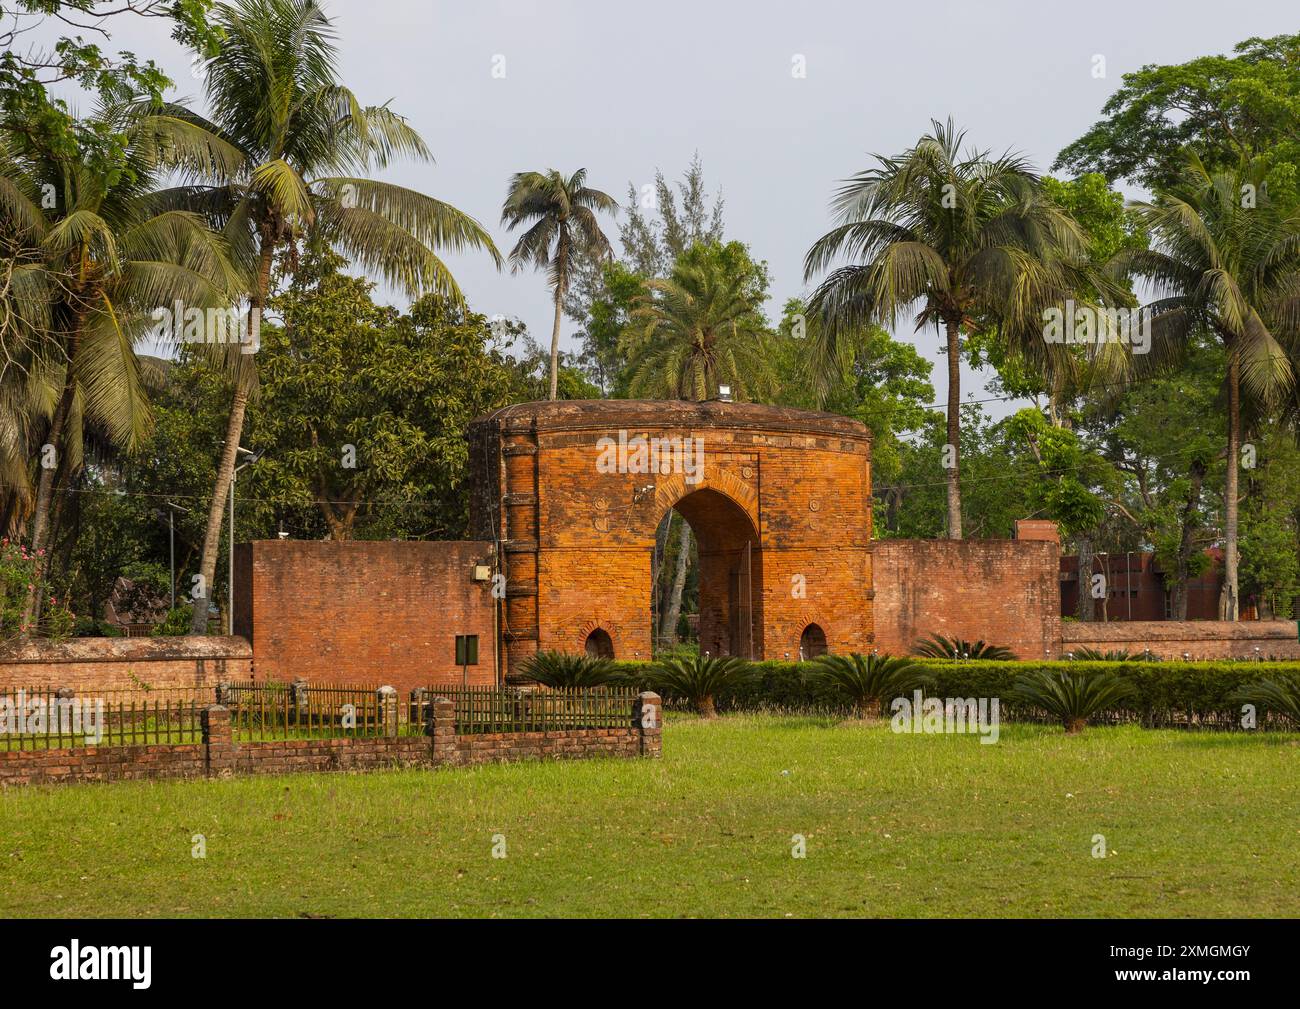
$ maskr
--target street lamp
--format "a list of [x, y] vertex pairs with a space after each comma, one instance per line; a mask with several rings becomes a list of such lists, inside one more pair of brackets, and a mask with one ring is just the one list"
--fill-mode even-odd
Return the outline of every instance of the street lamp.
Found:
[[174, 517], [176, 510], [188, 513], [189, 509], [167, 501], [164, 506], [168, 509], [169, 539], [170, 581], [170, 603], [169, 612], [176, 609], [175, 578], [174, 524]]
[[235, 534], [235, 487], [238, 475], [241, 470], [256, 463], [262, 456], [262, 452], [253, 452], [238, 445], [237, 454], [241, 453], [249, 457], [247, 461], [235, 467], [232, 473], [229, 504], [230, 514], [229, 543], [228, 608], [228, 618], [227, 622], [228, 634], [233, 635], [234, 574]]

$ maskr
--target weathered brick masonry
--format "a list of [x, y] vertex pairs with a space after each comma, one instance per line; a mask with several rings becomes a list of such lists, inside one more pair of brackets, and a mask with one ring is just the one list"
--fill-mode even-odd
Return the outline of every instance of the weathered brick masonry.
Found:
[[607, 757], [660, 756], [662, 739], [661, 701], [657, 693], [641, 693], [627, 727], [456, 735], [453, 704], [446, 700], [434, 701], [426, 736], [385, 736], [327, 739], [284, 739], [237, 743], [232, 740], [228, 710], [217, 705], [203, 711], [202, 743], [137, 746], [97, 746], [48, 750], [0, 752], [0, 786], [12, 785], [261, 774], [276, 774], [372, 770], [396, 767], [464, 766], [513, 761]]
[[0, 691], [37, 687], [70, 687], [80, 694], [113, 689], [214, 687], [218, 682], [246, 680], [252, 676], [252, 650], [244, 637], [79, 638], [61, 642], [36, 639], [11, 645], [0, 651]]
[[[656, 527], [666, 512], [675, 508], [693, 526], [700, 558], [700, 646], [711, 653], [777, 658], [797, 654], [802, 633], [815, 623], [834, 652], [869, 648], [872, 631], [870, 436], [864, 425], [844, 417], [750, 404], [643, 401], [563, 401], [509, 406], [475, 422], [471, 429], [471, 534], [496, 543], [507, 582], [502, 625], [508, 671], [540, 648], [582, 652], [594, 630], [607, 632], [617, 658], [648, 659], [651, 653], [651, 558]], [[697, 483], [685, 472], [600, 472], [600, 438], [619, 439], [703, 439], [704, 471]]]
[[1148, 650], [1157, 658], [1178, 660], [1188, 655], [1194, 660], [1274, 658], [1281, 659], [1300, 659], [1300, 641], [1297, 636], [1297, 624], [1292, 621], [1255, 621], [1233, 622], [1207, 621], [1128, 621], [1104, 623], [1067, 621], [1062, 624], [1062, 651], [1087, 647], [1100, 651], [1125, 650], [1136, 653]]
[[874, 545], [876, 647], [881, 653], [906, 654], [917, 638], [934, 633], [1006, 646], [1023, 659], [1059, 657], [1061, 625], [1058, 607], [1059, 547], [1052, 540], [879, 540]]
[[474, 581], [475, 566], [492, 565], [491, 542], [441, 541], [384, 542], [380, 541], [315, 542], [270, 540], [238, 545], [234, 629], [251, 640], [254, 672], [258, 680], [385, 683], [405, 692], [416, 687], [462, 680], [462, 669], [454, 664], [456, 635], [479, 635], [479, 664], [467, 669], [470, 684], [496, 683], [493, 661], [494, 609], [490, 581]]

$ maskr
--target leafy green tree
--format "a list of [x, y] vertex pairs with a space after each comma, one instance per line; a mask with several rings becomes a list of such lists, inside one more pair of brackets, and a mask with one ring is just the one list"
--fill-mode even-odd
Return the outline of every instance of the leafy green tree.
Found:
[[1193, 155], [1182, 184], [1135, 208], [1154, 237], [1155, 248], [1122, 251], [1114, 261], [1119, 273], [1144, 278], [1154, 285], [1159, 299], [1148, 307], [1153, 337], [1152, 367], [1173, 367], [1197, 333], [1214, 334], [1227, 351], [1227, 467], [1224, 508], [1225, 578], [1220, 607], [1220, 619], [1237, 620], [1239, 609], [1238, 560], [1238, 514], [1243, 390], [1259, 404], [1275, 403], [1294, 385], [1294, 376], [1282, 340], [1291, 343], [1300, 332], [1300, 212], [1283, 212], [1264, 192], [1261, 164], [1229, 172], [1213, 173]]
[[1011, 153], [992, 160], [985, 151], [961, 149], [965, 134], [936, 121], [931, 132], [898, 158], [877, 157], [878, 164], [846, 181], [832, 204], [840, 223], [811, 247], [804, 262], [807, 280], [828, 269], [842, 256], [855, 261], [835, 269], [820, 283], [809, 304], [826, 349], [817, 357], [824, 361], [841, 356], [837, 346], [867, 325], [891, 325], [918, 303], [917, 328], [934, 324], [945, 333], [948, 357], [947, 504], [949, 538], [960, 539], [963, 531], [960, 483], [960, 335], [996, 325], [1002, 338], [1033, 357], [1049, 356], [1042, 335], [1042, 310], [1075, 289], [1078, 269], [1085, 257], [1085, 236], [1070, 216], [1045, 196], [1025, 159]]
[[567, 178], [555, 169], [544, 172], [522, 172], [512, 177], [502, 213], [502, 221], [511, 231], [522, 225], [529, 225], [508, 256], [514, 272], [528, 266], [547, 271], [553, 292], [554, 318], [551, 345], [550, 400], [558, 399], [559, 341], [564, 299], [580, 259], [604, 260], [612, 255], [608, 240], [600, 228], [597, 213], [617, 211], [617, 202], [606, 193], [586, 186], [586, 169], [580, 169]]
[[[450, 205], [423, 194], [368, 177], [400, 155], [428, 161], [430, 154], [419, 134], [386, 105], [366, 107], [338, 79], [333, 25], [314, 0], [238, 0], [216, 7], [214, 22], [221, 44], [206, 66], [205, 89], [213, 121], [191, 117], [198, 126], [222, 139], [222, 163], [209, 173], [212, 185], [184, 186], [163, 196], [183, 206], [201, 205], [223, 227], [233, 253], [246, 273], [250, 333], [270, 297], [274, 259], [311, 233], [340, 250], [353, 262], [413, 296], [431, 289], [459, 302], [463, 296], [435, 249], [482, 249], [501, 262], [490, 236], [477, 222]], [[212, 584], [224, 510], [252, 386], [236, 382], [210, 503], [200, 573], [207, 584]], [[204, 631], [203, 607], [195, 607], [194, 634]]]
[[1234, 56], [1205, 56], [1177, 65], [1148, 65], [1123, 77], [1123, 83], [1102, 108], [1104, 118], [1060, 152], [1053, 166], [1077, 172], [1099, 172], [1112, 182], [1123, 178], [1156, 191], [1180, 184], [1184, 171], [1183, 148], [1191, 148], [1211, 172], [1230, 169], [1243, 162], [1264, 158], [1266, 180], [1275, 199], [1288, 203], [1295, 198], [1300, 164], [1300, 34], [1248, 39], [1234, 46]]
[[472, 418], [519, 399], [520, 378], [506, 358], [487, 349], [493, 334], [488, 320], [439, 295], [425, 295], [406, 312], [373, 303], [371, 282], [342, 273], [340, 258], [323, 249], [308, 256], [289, 288], [270, 303], [284, 323], [264, 328], [259, 358], [260, 396], [249, 415], [250, 448], [264, 453], [248, 477], [265, 525], [294, 509], [317, 508], [329, 538], [454, 538], [464, 535], [467, 519], [468, 456], [464, 433]]

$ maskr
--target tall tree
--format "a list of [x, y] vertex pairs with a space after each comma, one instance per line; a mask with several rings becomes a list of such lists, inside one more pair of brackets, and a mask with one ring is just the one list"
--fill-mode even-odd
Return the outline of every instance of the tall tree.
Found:
[[510, 231], [523, 224], [531, 225], [519, 239], [509, 256], [514, 273], [528, 266], [548, 272], [554, 300], [554, 319], [551, 346], [550, 399], [556, 400], [559, 368], [559, 340], [564, 300], [579, 259], [604, 260], [612, 255], [608, 240], [600, 228], [597, 214], [602, 211], [615, 212], [618, 204], [607, 193], [586, 187], [586, 169], [580, 169], [567, 178], [552, 168], [546, 172], [522, 172], [512, 177], [502, 212], [502, 221]]
[[1224, 583], [1220, 603], [1220, 619], [1239, 619], [1238, 530], [1240, 456], [1242, 445], [1242, 392], [1262, 403], [1275, 403], [1294, 386], [1294, 373], [1279, 338], [1293, 342], [1300, 329], [1300, 212], [1283, 212], [1270, 200], [1263, 184], [1264, 166], [1258, 163], [1235, 171], [1213, 173], [1192, 153], [1181, 184], [1135, 207], [1154, 237], [1153, 249], [1124, 251], [1115, 258], [1117, 272], [1147, 279], [1160, 297], [1148, 307], [1153, 334], [1152, 367], [1174, 366], [1197, 333], [1214, 334], [1226, 349], [1227, 437], [1227, 471], [1224, 498]]
[[742, 242], [697, 244], [681, 256], [668, 279], [648, 281], [632, 315], [632, 323], [625, 335], [626, 352], [632, 370], [631, 393], [645, 397], [702, 400], [717, 396], [719, 385], [729, 385], [738, 399], [760, 398], [774, 389], [774, 376], [769, 357], [769, 332], [761, 307], [767, 296], [767, 266], [753, 261]]
[[[157, 113], [150, 102], [130, 102], [99, 109], [89, 130], [116, 134], [118, 157], [112, 171], [85, 163], [24, 124], [0, 119], [0, 232], [9, 238], [14, 255], [3, 296], [4, 342], [18, 368], [4, 376], [6, 384], [16, 381], [49, 422], [26, 428], [44, 439], [30, 525], [31, 548], [43, 569], [56, 485], [81, 465], [83, 425], [101, 429], [112, 443], [133, 450], [152, 423], [135, 356], [135, 344], [155, 323], [153, 312], [180, 300], [199, 309], [226, 304], [238, 283], [224, 244], [196, 213], [155, 206], [151, 190], [162, 174], [205, 166], [222, 156], [218, 141], [173, 115]], [[30, 625], [40, 602], [33, 592], [22, 617]]]
[[825, 345], [817, 360], [839, 360], [838, 345], [855, 340], [863, 327], [890, 324], [919, 303], [915, 326], [936, 325], [946, 336], [948, 375], [946, 468], [948, 537], [962, 538], [960, 475], [960, 336], [996, 326], [999, 335], [1039, 361], [1050, 355], [1043, 342], [1042, 309], [1058, 302], [1076, 286], [1080, 263], [1086, 261], [1086, 238], [1071, 216], [1042, 193], [1038, 178], [1021, 156], [1009, 153], [993, 160], [986, 151], [962, 148], [965, 134], [934, 120], [933, 130], [897, 159], [876, 155], [877, 164], [846, 181], [832, 204], [840, 223], [811, 247], [804, 262], [807, 280], [831, 267], [842, 255], [858, 261], [834, 269], [821, 283], [810, 301], [817, 337]]
[[[352, 262], [412, 295], [432, 289], [461, 302], [460, 288], [434, 249], [484, 249], [500, 265], [500, 258], [487, 232], [471, 217], [432, 197], [368, 177], [398, 155], [429, 161], [430, 153], [417, 132], [387, 106], [366, 107], [338, 80], [334, 27], [314, 0], [237, 0], [215, 8], [214, 18], [221, 35], [220, 49], [206, 65], [205, 88], [213, 123], [194, 119], [218, 134], [239, 154], [234, 170], [216, 173], [213, 185], [182, 187], [168, 195], [184, 205], [200, 205], [223, 226], [231, 247], [246, 272], [250, 338], [269, 297], [276, 252], [293, 250], [310, 233], [338, 248]], [[249, 394], [246, 383], [236, 383], [209, 509], [200, 573], [203, 585], [212, 585], [226, 499], [234, 470]], [[206, 630], [205, 606], [195, 606], [192, 634]]]

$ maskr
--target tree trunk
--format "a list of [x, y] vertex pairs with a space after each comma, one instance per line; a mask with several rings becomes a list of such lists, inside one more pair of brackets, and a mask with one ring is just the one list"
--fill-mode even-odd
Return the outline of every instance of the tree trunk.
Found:
[[1076, 610], [1079, 621], [1090, 622], [1095, 620], [1095, 602], [1091, 590], [1094, 557], [1091, 536], [1081, 535], [1077, 537], [1078, 549], [1079, 583], [1078, 601]]
[[553, 401], [557, 399], [558, 389], [558, 367], [559, 345], [562, 317], [562, 290], [558, 284], [555, 293], [555, 309], [550, 358], [550, 390], [549, 399]]
[[1225, 493], [1225, 525], [1224, 578], [1220, 601], [1220, 620], [1235, 621], [1239, 618], [1238, 579], [1238, 491], [1241, 435], [1240, 400], [1240, 361], [1235, 347], [1230, 347], [1228, 384], [1229, 406], [1228, 454]]
[[712, 719], [717, 717], [715, 702], [712, 695], [706, 695], [699, 698], [696, 703], [697, 712], [703, 718], [708, 719]]
[[[217, 470], [200, 562], [200, 573], [205, 594], [201, 604], [195, 600], [190, 634], [205, 635], [207, 628], [207, 612], [213, 593], [215, 570], [223, 516], [233, 478], [249, 393], [236, 376], [226, 438]], [[261, 249], [256, 286], [250, 297], [247, 345], [256, 346], [253, 339], [254, 327], [260, 324], [260, 315], [268, 298], [275, 250], [273, 231], [263, 227], [261, 235]]]
[[962, 524], [959, 476], [960, 442], [960, 382], [959, 321], [949, 320], [947, 325], [948, 383], [947, 414], [947, 435], [951, 465], [947, 472], [948, 539], [962, 540]]
[[208, 610], [212, 599], [216, 564], [225, 506], [228, 498], [247, 404], [247, 391], [237, 387], [233, 398], [226, 437], [218, 467], [201, 556], [199, 573], [204, 594], [202, 599], [194, 598], [191, 634], [200, 635], [207, 633]]
[[1187, 618], [1188, 596], [1188, 585], [1190, 577], [1190, 561], [1193, 545], [1192, 516], [1199, 501], [1206, 468], [1200, 460], [1194, 460], [1190, 470], [1191, 482], [1181, 518], [1180, 538], [1175, 567], [1175, 577], [1171, 605], [1171, 619], [1184, 622]]
[[676, 642], [676, 629], [680, 616], [682, 599], [688, 568], [691, 537], [691, 527], [683, 518], [672, 593], [660, 624], [661, 643], [667, 648]]
[[46, 568], [46, 557], [42, 554], [49, 538], [51, 508], [58, 474], [63, 470], [62, 459], [64, 452], [64, 433], [74, 397], [76, 383], [73, 362], [78, 347], [75, 334], [70, 341], [64, 384], [47, 436], [47, 444], [53, 447], [56, 465], [46, 468], [43, 458], [31, 528], [31, 552], [35, 558], [36, 574], [32, 590], [28, 593], [20, 626], [21, 636], [25, 638], [33, 629], [32, 624], [35, 618], [40, 587]]

